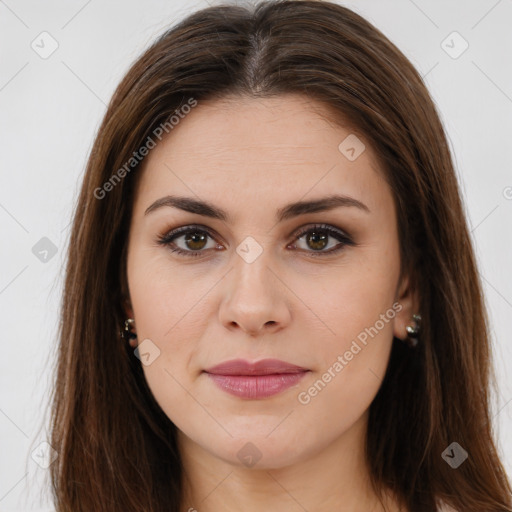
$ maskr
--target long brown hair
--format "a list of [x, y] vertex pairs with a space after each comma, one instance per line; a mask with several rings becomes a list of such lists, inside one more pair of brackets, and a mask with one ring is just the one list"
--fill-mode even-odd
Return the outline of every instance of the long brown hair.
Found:
[[[390, 488], [410, 512], [434, 512], [440, 499], [457, 510], [468, 512], [512, 511], [511, 488], [494, 443], [490, 412], [491, 384], [495, 385], [492, 369], [487, 317], [475, 258], [446, 136], [438, 115], [422, 78], [402, 53], [380, 31], [351, 10], [330, 2], [289, 0], [260, 3], [254, 7], [214, 6], [195, 12], [163, 34], [132, 66], [113, 95], [91, 152], [75, 212], [69, 244], [59, 335], [58, 366], [53, 390], [50, 443], [60, 455], [50, 468], [56, 512], [103, 511], [179, 512], [183, 472], [176, 442], [176, 428], [159, 407], [147, 386], [140, 362], [118, 334], [125, 319], [123, 305], [127, 296], [126, 251], [138, 164], [129, 160], [164, 123], [185, 104], [230, 95], [262, 98], [297, 92], [327, 105], [334, 119], [362, 133], [372, 144], [394, 196], [397, 210], [402, 271], [408, 273], [419, 295], [422, 318], [421, 341], [414, 351], [394, 342], [387, 373], [370, 409], [366, 448], [372, 483], [377, 493]], [[467, 460], [454, 470], [441, 455], [455, 441], [470, 454]]]

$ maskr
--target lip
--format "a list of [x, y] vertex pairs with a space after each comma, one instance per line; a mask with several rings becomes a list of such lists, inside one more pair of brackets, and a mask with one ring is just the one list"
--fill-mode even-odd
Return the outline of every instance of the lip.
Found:
[[282, 392], [298, 383], [310, 370], [299, 366], [275, 359], [265, 359], [253, 363], [240, 359], [223, 362], [204, 371], [220, 389], [239, 398], [254, 399], [267, 398]]
[[308, 369], [276, 359], [265, 359], [253, 362], [242, 359], [229, 360], [207, 369], [204, 371], [210, 374], [226, 375], [249, 376], [260, 375], [297, 373], [307, 371]]

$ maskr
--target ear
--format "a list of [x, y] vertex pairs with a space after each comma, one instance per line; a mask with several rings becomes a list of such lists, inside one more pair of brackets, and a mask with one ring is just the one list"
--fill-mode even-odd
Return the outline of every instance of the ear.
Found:
[[[133, 308], [132, 308], [130, 300], [127, 297], [123, 302], [123, 309], [125, 317], [124, 320], [125, 320], [129, 318], [134, 318]], [[129, 344], [132, 348], [136, 348], [138, 345], [137, 338], [129, 340]]]
[[397, 313], [394, 319], [393, 335], [397, 338], [404, 340], [407, 338], [408, 334], [406, 328], [409, 325], [414, 325], [413, 318], [412, 320], [413, 314], [418, 313], [419, 302], [417, 292], [411, 285], [411, 281], [409, 276], [404, 276], [399, 284], [395, 300], [401, 307], [400, 309], [396, 309]]
[[126, 320], [128, 318], [134, 318], [134, 314], [132, 306], [130, 301], [129, 298], [125, 298], [123, 302], [123, 309], [125, 316]]

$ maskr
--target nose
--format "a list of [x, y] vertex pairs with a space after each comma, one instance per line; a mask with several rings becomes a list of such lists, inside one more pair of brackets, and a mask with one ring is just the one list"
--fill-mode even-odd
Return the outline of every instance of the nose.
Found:
[[253, 337], [276, 332], [284, 328], [290, 323], [291, 315], [288, 300], [291, 294], [287, 292], [287, 287], [283, 283], [277, 272], [270, 268], [268, 259], [264, 256], [265, 252], [254, 261], [249, 263], [240, 258], [235, 258], [233, 270], [226, 275], [223, 293], [223, 298], [219, 310], [219, 318], [223, 326], [230, 330], [240, 329], [247, 334]]

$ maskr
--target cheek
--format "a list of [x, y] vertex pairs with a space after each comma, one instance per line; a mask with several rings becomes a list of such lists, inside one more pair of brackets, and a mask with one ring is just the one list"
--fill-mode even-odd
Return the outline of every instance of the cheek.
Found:
[[176, 332], [193, 328], [198, 323], [190, 318], [196, 319], [207, 301], [207, 295], [210, 279], [203, 279], [189, 267], [183, 268], [172, 262], [164, 248], [152, 248], [145, 249], [134, 249], [133, 253], [129, 253], [128, 264], [128, 278], [131, 300], [136, 316], [137, 330], [145, 337], [153, 338], [165, 346], [174, 339], [178, 339]]
[[305, 415], [310, 418], [322, 418], [327, 422], [333, 419], [349, 427], [368, 407], [377, 393], [385, 374], [393, 341], [393, 323], [400, 306], [395, 306], [394, 295], [399, 269], [398, 261], [393, 259], [393, 251], [386, 253], [376, 251], [357, 264], [340, 268], [334, 285], [322, 288], [321, 292], [311, 297], [313, 308], [316, 315], [323, 320], [322, 334], [317, 336], [310, 330], [309, 339], [315, 338], [315, 361], [319, 363], [314, 375], [298, 392], [297, 402], [310, 411]]
[[321, 361], [308, 381], [297, 390], [296, 402], [308, 427], [319, 432], [343, 432], [356, 422], [371, 404], [379, 389], [387, 367], [393, 339], [392, 328], [395, 311], [383, 297], [362, 294], [356, 297], [348, 295], [338, 308], [331, 307], [329, 318], [332, 327], [336, 334], [323, 336], [315, 346], [315, 362]]
[[194, 321], [193, 318], [200, 318], [202, 314], [201, 307], [197, 304], [195, 308], [182, 300], [175, 306], [170, 302], [154, 300], [157, 295], [153, 295], [152, 299], [144, 304], [139, 304], [140, 308], [137, 312], [141, 333], [145, 339], [143, 343], [150, 339], [149, 348], [157, 354], [152, 360], [150, 364], [144, 364], [144, 357], [140, 358], [145, 378], [153, 396], [167, 416], [178, 428], [187, 429], [189, 415], [196, 417], [202, 414], [202, 410], [194, 410], [198, 403], [191, 399], [192, 386], [195, 375], [194, 361], [197, 356], [197, 345], [194, 341], [201, 338], [201, 334], [204, 330], [200, 323]]
[[189, 280], [184, 273], [179, 274], [162, 256], [150, 256], [148, 252], [141, 250], [129, 254], [128, 265], [128, 279], [132, 306], [136, 316], [136, 326], [141, 364], [148, 384], [156, 400], [173, 421], [174, 419], [169, 413], [174, 410], [185, 410], [190, 401], [184, 387], [188, 387], [190, 364], [195, 348], [194, 340], [200, 338], [203, 327], [201, 323], [206, 316], [205, 307], [208, 288], [207, 283]]
[[[391, 260], [371, 261], [367, 258], [356, 265], [344, 265], [327, 276], [317, 279], [313, 286], [307, 279], [293, 287], [298, 296], [307, 298], [305, 302], [309, 310], [305, 316], [312, 320], [308, 324], [307, 328], [310, 333], [316, 331], [322, 340], [321, 344], [314, 347], [329, 356], [329, 360], [323, 359], [324, 364], [330, 363], [333, 355], [342, 353], [350, 349], [352, 341], [358, 339], [362, 344], [371, 339], [387, 340], [392, 338], [393, 322], [396, 312], [394, 306], [396, 280], [398, 276], [398, 265]], [[371, 350], [364, 351], [371, 356]]]

